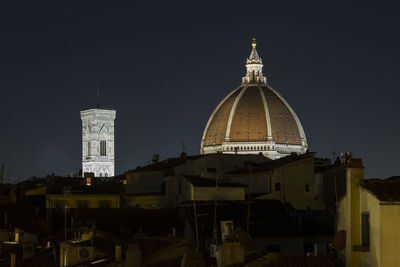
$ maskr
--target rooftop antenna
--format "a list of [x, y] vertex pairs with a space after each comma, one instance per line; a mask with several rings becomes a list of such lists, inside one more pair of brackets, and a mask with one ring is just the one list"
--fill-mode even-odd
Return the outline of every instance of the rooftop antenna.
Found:
[[97, 99], [96, 108], [100, 108], [99, 92], [99, 82], [97, 79]]
[[331, 153], [331, 154], [333, 157], [333, 163], [335, 163], [336, 159], [336, 152], [334, 149]]
[[1, 170], [0, 175], [1, 183], [4, 184], [4, 161], [1, 165]]
[[185, 153], [186, 148], [185, 141], [186, 140], [182, 140], [182, 153]]

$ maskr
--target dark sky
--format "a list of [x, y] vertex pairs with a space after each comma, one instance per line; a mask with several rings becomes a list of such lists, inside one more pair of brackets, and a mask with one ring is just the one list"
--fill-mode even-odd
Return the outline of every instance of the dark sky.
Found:
[[0, 112], [1, 116], [0, 139], [0, 162], [5, 162], [8, 178], [12, 181], [53, 173], [64, 175], [77, 171], [81, 166], [81, 110], [94, 107], [96, 102], [96, 81], [100, 80], [102, 107], [117, 109], [116, 130], [116, 169], [118, 174], [150, 161], [152, 154], [159, 153], [162, 158], [177, 156], [182, 150], [183, 139], [189, 154], [198, 154], [202, 132], [211, 113], [221, 99], [241, 83], [241, 78], [245, 73], [245, 60], [251, 51], [250, 40], [254, 35], [258, 41], [258, 51], [264, 62], [264, 72], [270, 84], [288, 100], [302, 122], [311, 151], [316, 151], [319, 157], [331, 157], [331, 152], [353, 151], [356, 157], [362, 157], [366, 168], [366, 177], [387, 177], [400, 174], [399, 160], [400, 112], [399, 99], [400, 25], [399, 6], [388, 1], [342, 1], [245, 1], [238, 3], [214, 1], [210, 3], [189, 1], [174, 4], [170, 1], [51, 1], [0, 1]]

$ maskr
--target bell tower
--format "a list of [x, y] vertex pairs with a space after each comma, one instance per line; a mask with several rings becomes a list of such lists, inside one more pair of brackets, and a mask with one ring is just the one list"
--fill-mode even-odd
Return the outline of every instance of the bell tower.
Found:
[[81, 111], [82, 127], [82, 175], [87, 172], [91, 172], [94, 173], [95, 177], [105, 177], [114, 176], [115, 174], [114, 170], [115, 166], [114, 162], [115, 158], [114, 147], [114, 122], [116, 115], [116, 111], [114, 110], [100, 109], [98, 104], [95, 109], [92, 109]]

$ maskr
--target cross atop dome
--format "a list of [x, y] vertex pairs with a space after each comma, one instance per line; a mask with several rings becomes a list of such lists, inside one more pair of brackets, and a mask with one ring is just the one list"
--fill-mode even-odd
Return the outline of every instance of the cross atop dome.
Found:
[[263, 76], [262, 71], [263, 63], [262, 65], [262, 60], [259, 56], [257, 52], [256, 47], [257, 43], [255, 38], [253, 38], [252, 41], [252, 50], [250, 55], [247, 59], [246, 64], [247, 71], [246, 76], [242, 78], [242, 83], [259, 83], [266, 84], [266, 77]]

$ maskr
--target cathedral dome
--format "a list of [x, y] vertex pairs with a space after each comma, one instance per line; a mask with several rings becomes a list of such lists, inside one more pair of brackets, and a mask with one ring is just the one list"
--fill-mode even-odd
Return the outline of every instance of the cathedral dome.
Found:
[[270, 158], [275, 159], [293, 153], [305, 153], [307, 149], [307, 143], [303, 128], [298, 118], [293, 110], [282, 96], [270, 86], [267, 83], [265, 78], [262, 73], [262, 61], [257, 52], [255, 39], [252, 44], [253, 48], [249, 58], [247, 60], [247, 73], [239, 87], [235, 89], [222, 100], [216, 108], [209, 119], [203, 134], [201, 142], [201, 154], [217, 153], [218, 152], [226, 153], [257, 154], [261, 153]]

